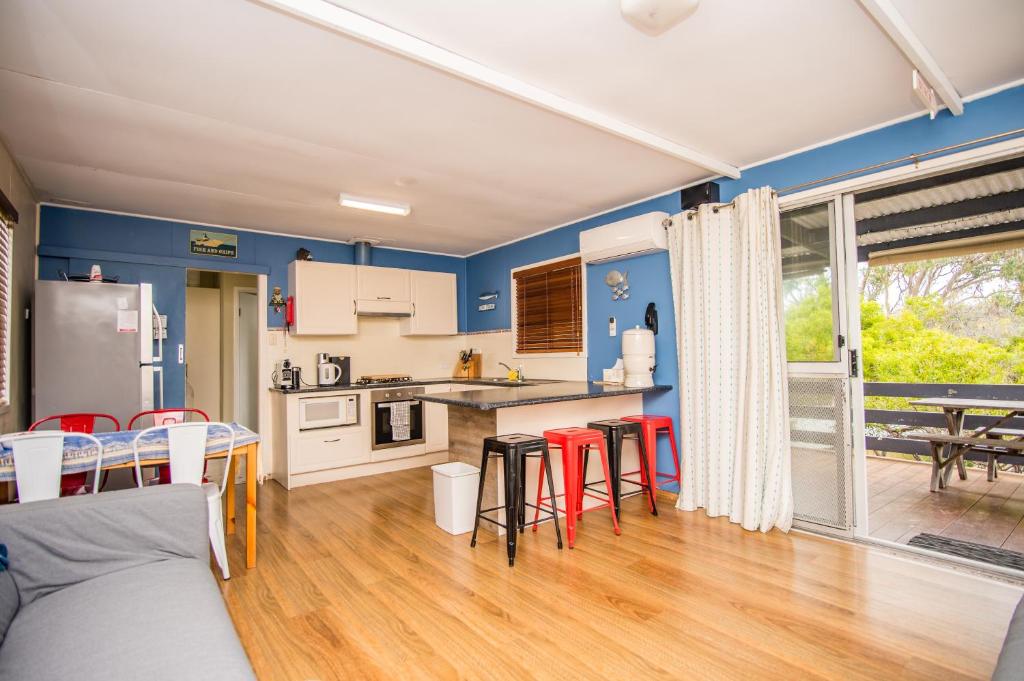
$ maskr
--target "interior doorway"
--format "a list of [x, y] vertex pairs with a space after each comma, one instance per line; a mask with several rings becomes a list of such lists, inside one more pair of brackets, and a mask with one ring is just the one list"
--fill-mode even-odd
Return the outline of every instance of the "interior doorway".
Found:
[[258, 316], [259, 312], [256, 288], [235, 288], [237, 314], [234, 324], [234, 338], [236, 363], [235, 368], [235, 410], [232, 417], [234, 421], [252, 430], [258, 430]]
[[259, 308], [257, 301], [257, 276], [253, 275], [189, 269], [187, 273], [185, 369], [186, 386], [185, 407], [203, 410], [212, 421], [237, 422], [254, 430], [258, 427], [258, 394]]

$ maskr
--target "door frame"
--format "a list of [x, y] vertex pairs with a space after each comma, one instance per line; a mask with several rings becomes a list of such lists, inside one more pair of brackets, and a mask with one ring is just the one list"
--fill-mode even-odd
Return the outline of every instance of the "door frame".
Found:
[[[841, 301], [845, 310], [848, 348], [861, 354], [861, 323], [858, 297], [849, 294], [859, 290], [857, 278], [858, 270], [854, 208], [854, 194], [864, 191], [975, 165], [981, 165], [1024, 154], [1024, 136], [974, 148], [899, 167], [873, 173], [779, 197], [779, 212], [827, 201], [834, 197], [843, 217], [836, 222], [844, 228], [835, 237], [842, 240], [847, 263], [854, 263], [846, 268], [845, 293]], [[869, 536], [868, 513], [867, 457], [865, 443], [864, 395], [862, 371], [858, 371], [858, 376], [850, 378], [850, 423], [853, 446], [853, 466], [854, 538], [914, 552], [932, 553], [892, 542], [874, 539]], [[973, 561], [955, 561], [973, 565]]]
[[[261, 345], [259, 335], [259, 318], [260, 314], [259, 297], [259, 291], [258, 287], [234, 287], [232, 296], [233, 304], [233, 310], [238, 310], [239, 314], [232, 314], [232, 347], [234, 352], [233, 385], [233, 413], [230, 418], [237, 423], [240, 400], [240, 355], [239, 350], [240, 332], [239, 318], [240, 314], [240, 294], [245, 293], [256, 296], [257, 310], [255, 347], [257, 355], [257, 376], [260, 376], [260, 353]], [[259, 391], [257, 391], [256, 420], [259, 424]]]

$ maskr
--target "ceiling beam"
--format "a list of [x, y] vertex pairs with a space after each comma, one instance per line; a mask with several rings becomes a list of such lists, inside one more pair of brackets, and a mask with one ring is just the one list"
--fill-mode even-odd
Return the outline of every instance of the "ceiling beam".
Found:
[[890, 0], [858, 0], [862, 7], [869, 13], [907, 59], [924, 77], [953, 115], [958, 116], [964, 112], [963, 101], [950, 80]]
[[681, 160], [720, 175], [735, 179], [741, 176], [739, 168], [690, 148], [654, 134], [499, 72], [472, 60], [322, 0], [255, 0], [261, 3], [364, 42], [403, 56], [549, 111]]

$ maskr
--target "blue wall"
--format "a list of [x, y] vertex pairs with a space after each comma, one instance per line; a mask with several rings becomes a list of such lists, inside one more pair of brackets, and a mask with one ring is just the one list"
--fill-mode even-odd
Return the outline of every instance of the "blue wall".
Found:
[[[298, 247], [308, 247], [319, 261], [352, 263], [352, 247], [342, 244], [239, 231], [239, 260], [188, 256], [188, 224], [45, 206], [40, 215], [40, 278], [55, 279], [58, 269], [84, 273], [92, 262], [101, 262], [105, 273], [121, 275], [124, 282], [150, 281], [154, 284], [157, 305], [171, 314], [169, 337], [171, 348], [184, 341], [184, 269], [188, 267], [269, 273], [270, 285], [286, 288], [286, 267]], [[750, 188], [768, 185], [777, 188], [809, 181], [900, 157], [1024, 127], [1024, 85], [966, 104], [964, 116], [954, 117], [944, 111], [933, 121], [924, 116], [745, 170], [740, 180], [719, 179], [723, 200], [727, 201]], [[578, 232], [649, 211], [679, 212], [679, 193], [672, 193], [463, 259], [376, 248], [373, 264], [457, 273], [459, 284], [459, 330], [478, 331], [510, 328], [511, 321], [509, 286], [511, 268], [578, 252]], [[620, 332], [642, 322], [647, 302], [656, 302], [662, 327], [656, 341], [658, 367], [654, 378], [660, 383], [677, 384], [674, 319], [667, 254], [658, 254], [588, 267], [588, 376], [594, 379], [619, 356], [621, 337], [607, 336], [607, 317], [616, 316]], [[629, 270], [632, 296], [628, 301], [612, 301], [602, 278], [609, 269]], [[678, 416], [678, 392], [645, 399], [645, 410]], [[184, 395], [181, 369], [167, 372], [167, 395]], [[477, 311], [479, 293], [499, 290], [495, 311]], [[671, 465], [666, 442], [659, 446], [659, 466], [665, 470]], [[281, 325], [280, 317], [270, 317], [270, 325]]]
[[[718, 179], [723, 202], [751, 188], [770, 186], [777, 188], [815, 180], [873, 164], [1024, 127], [1024, 86], [1020, 86], [965, 104], [965, 114], [957, 118], [943, 110], [934, 121], [923, 116], [742, 171], [740, 180]], [[620, 353], [622, 331], [642, 322], [647, 302], [655, 301], [659, 311], [661, 329], [656, 339], [657, 367], [654, 380], [678, 387], [674, 312], [667, 254], [658, 254], [587, 267], [588, 311], [588, 374], [591, 379], [600, 379], [601, 369], [612, 365]], [[576, 223], [470, 257], [467, 276], [468, 330], [509, 329], [511, 316], [509, 282], [511, 268], [578, 252], [578, 232], [652, 210], [676, 213], [682, 206], [677, 192]], [[612, 302], [602, 278], [609, 269], [629, 270], [631, 300]], [[679, 417], [678, 390], [645, 399], [645, 411]], [[475, 305], [478, 293], [489, 290], [501, 291], [494, 312], [478, 312]], [[660, 470], [671, 470], [671, 454], [663, 437], [658, 452]], [[617, 316], [620, 337], [610, 338], [607, 333], [608, 316]]]
[[[268, 274], [268, 287], [280, 286], [287, 293], [287, 266], [300, 246], [309, 249], [319, 262], [353, 263], [353, 248], [346, 244], [217, 228], [209, 230], [238, 235], [238, 259], [189, 255], [189, 230], [203, 227], [179, 222], [52, 206], [41, 206], [39, 225], [39, 278], [45, 280], [60, 279], [59, 272], [87, 273], [93, 263], [100, 264], [106, 276], [118, 275], [122, 283], [153, 283], [154, 302], [161, 312], [168, 315], [168, 336], [165, 354], [165, 400], [168, 407], [184, 403], [184, 368], [176, 363], [176, 347], [185, 340], [185, 293], [187, 268]], [[455, 273], [457, 280], [460, 330], [466, 329], [466, 259], [377, 247], [373, 253], [373, 265]], [[283, 315], [268, 309], [268, 326], [282, 327]]]

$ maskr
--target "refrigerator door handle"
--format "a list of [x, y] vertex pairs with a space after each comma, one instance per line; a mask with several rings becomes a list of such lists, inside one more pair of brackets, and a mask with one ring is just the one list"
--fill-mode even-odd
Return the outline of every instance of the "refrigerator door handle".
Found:
[[163, 347], [163, 332], [164, 334], [163, 322], [159, 312], [154, 303], [152, 306], [152, 314], [156, 324], [157, 350], [157, 354], [152, 359], [153, 363], [162, 363]]
[[157, 391], [158, 403], [156, 409], [164, 409], [164, 390], [163, 367], [155, 364], [152, 368], [154, 377], [157, 381], [158, 393]]

